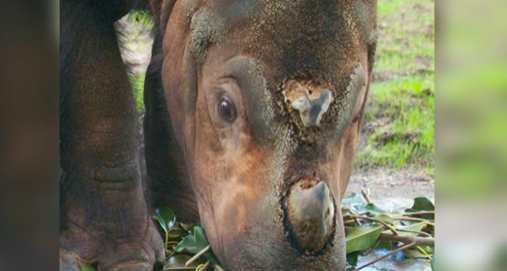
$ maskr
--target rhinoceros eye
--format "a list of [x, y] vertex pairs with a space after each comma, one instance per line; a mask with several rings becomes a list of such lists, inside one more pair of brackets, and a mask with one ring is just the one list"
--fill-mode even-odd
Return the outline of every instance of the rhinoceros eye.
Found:
[[219, 101], [218, 108], [219, 113], [222, 119], [227, 122], [232, 123], [236, 120], [237, 114], [236, 108], [235, 107], [233, 103], [230, 99], [226, 97], [222, 97]]

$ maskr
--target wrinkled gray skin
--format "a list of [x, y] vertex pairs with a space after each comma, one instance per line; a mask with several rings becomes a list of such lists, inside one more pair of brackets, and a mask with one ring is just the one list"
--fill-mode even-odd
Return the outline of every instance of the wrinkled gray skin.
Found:
[[[134, 0], [62, 0], [60, 4], [61, 37], [60, 52], [60, 151], [63, 176], [61, 192], [60, 270], [80, 270], [83, 263], [96, 265], [99, 270], [152, 270], [155, 263], [164, 260], [163, 242], [150, 216], [150, 206], [170, 205], [180, 221], [201, 221], [213, 250], [226, 270], [345, 270], [344, 230], [339, 205], [349, 179], [374, 56], [376, 39], [376, 0], [150, 0], [150, 6], [156, 21], [156, 36], [145, 86], [144, 157], [140, 148], [138, 118], [125, 67], [122, 62], [114, 23], [135, 6]], [[146, 176], [148, 187], [142, 183]], [[149, 190], [153, 192], [148, 202]]]
[[[172, 125], [172, 132], [184, 158], [191, 189], [178, 182], [181, 192], [173, 190], [173, 197], [195, 200], [200, 218], [214, 252], [227, 270], [345, 270], [344, 232], [339, 205], [347, 184], [356, 147], [362, 111], [368, 87], [376, 39], [376, 1], [245, 0], [185, 1], [154, 3], [153, 10], [162, 7], [159, 20], [163, 59], [161, 81]], [[306, 88], [309, 112], [323, 111], [320, 122], [305, 121], [288, 97], [296, 86]], [[237, 115], [232, 123], [221, 115], [220, 103], [225, 96], [236, 109]], [[309, 98], [312, 93], [332, 94], [332, 99]], [[330, 101], [329, 108], [323, 108], [318, 99]], [[196, 207], [189, 207], [186, 213], [192, 212]]]

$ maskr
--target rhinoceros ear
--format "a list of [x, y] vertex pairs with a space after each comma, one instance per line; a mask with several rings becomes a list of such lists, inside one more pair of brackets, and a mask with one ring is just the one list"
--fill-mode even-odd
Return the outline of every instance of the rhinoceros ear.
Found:
[[[182, 126], [183, 130], [186, 135], [187, 140], [192, 140], [191, 143], [195, 138], [195, 128], [193, 118], [194, 120], [196, 112], [197, 96], [198, 92], [197, 85], [197, 65], [195, 59], [193, 55], [187, 46], [185, 53], [183, 64], [181, 68], [183, 80], [182, 83], [182, 108], [183, 122]], [[189, 124], [191, 125], [185, 125], [185, 123]]]
[[375, 54], [377, 41], [378, 37], [377, 18], [377, 0], [358, 0], [354, 9], [355, 17], [359, 25], [359, 30], [363, 40], [366, 44], [368, 48], [368, 72], [371, 72], [373, 67], [373, 62]]

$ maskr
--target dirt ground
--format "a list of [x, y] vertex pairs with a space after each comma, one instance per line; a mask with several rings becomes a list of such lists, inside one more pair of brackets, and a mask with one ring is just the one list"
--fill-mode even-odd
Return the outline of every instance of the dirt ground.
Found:
[[427, 198], [434, 199], [434, 179], [431, 177], [421, 172], [414, 172], [406, 169], [396, 170], [391, 170], [382, 168], [361, 173], [356, 173], [351, 177], [346, 194], [354, 192], [358, 193], [363, 189], [367, 190], [370, 198], [375, 202], [380, 204], [388, 199], [396, 199], [400, 206], [394, 205], [387, 205], [386, 211], [395, 211], [401, 208], [410, 207], [404, 205], [411, 205], [414, 198], [422, 196]]

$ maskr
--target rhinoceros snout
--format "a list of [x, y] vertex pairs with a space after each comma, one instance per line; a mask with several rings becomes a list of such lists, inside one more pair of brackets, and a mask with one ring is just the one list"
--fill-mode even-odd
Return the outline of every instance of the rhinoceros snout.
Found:
[[312, 180], [313, 181], [303, 180], [292, 186], [285, 200], [284, 208], [287, 216], [285, 222], [288, 229], [294, 245], [301, 250], [320, 251], [328, 241], [334, 229], [335, 213], [335, 209], [332, 196], [325, 182]]

